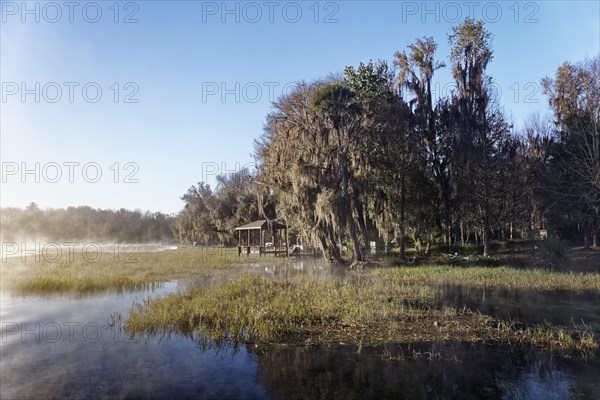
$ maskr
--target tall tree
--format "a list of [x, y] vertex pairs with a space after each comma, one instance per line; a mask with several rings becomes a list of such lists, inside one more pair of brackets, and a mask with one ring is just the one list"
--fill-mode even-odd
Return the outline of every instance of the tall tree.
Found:
[[[491, 253], [491, 195], [492, 154], [494, 143], [492, 124], [501, 125], [497, 113], [490, 114], [491, 99], [490, 94], [490, 79], [486, 77], [485, 71], [492, 57], [490, 44], [492, 37], [481, 22], [466, 18], [462, 24], [453, 28], [448, 38], [451, 49], [452, 72], [457, 89], [454, 101], [460, 116], [458, 129], [460, 130], [461, 158], [457, 171], [457, 192], [460, 200], [456, 211], [458, 227], [462, 224], [463, 212], [461, 204], [466, 198], [469, 189], [475, 188], [479, 189], [475, 197], [480, 212], [484, 246], [483, 256], [489, 257]], [[479, 172], [475, 182], [471, 179]], [[490, 121], [491, 115], [496, 121]]]
[[353, 215], [353, 209], [357, 208], [354, 202], [354, 197], [351, 193], [351, 183], [353, 176], [352, 157], [360, 157], [360, 125], [362, 117], [362, 111], [359, 104], [355, 100], [355, 94], [344, 82], [333, 82], [318, 88], [312, 99], [312, 108], [325, 120], [325, 129], [322, 133], [328, 137], [327, 141], [331, 148], [331, 154], [336, 158], [332, 161], [337, 161], [338, 175], [341, 184], [340, 203], [342, 215], [347, 225], [353, 249], [353, 254], [355, 261], [362, 261], [363, 259], [360, 243], [358, 239], [357, 225]]
[[544, 92], [548, 95], [550, 107], [554, 110], [557, 140], [553, 150], [554, 159], [552, 166], [558, 185], [547, 190], [558, 197], [556, 207], [571, 211], [575, 207], [579, 211], [576, 216], [578, 224], [583, 225], [584, 245], [590, 245], [590, 237], [594, 246], [600, 245], [600, 133], [599, 129], [600, 117], [600, 55], [595, 58], [578, 64], [566, 63], [559, 67], [554, 79], [546, 78], [542, 81]]
[[298, 231], [299, 237], [311, 242], [318, 241], [329, 259], [342, 262], [340, 240], [346, 229], [346, 212], [341, 196], [338, 161], [336, 155], [337, 142], [330, 132], [326, 122], [313, 105], [313, 98], [317, 90], [330, 82], [315, 82], [311, 84], [300, 84], [290, 93], [277, 100], [274, 104], [274, 111], [268, 115], [263, 136], [256, 143], [256, 152], [259, 163], [259, 179], [273, 189], [278, 201], [278, 210]]
[[414, 114], [417, 134], [421, 137], [427, 153], [427, 163], [438, 186], [444, 211], [445, 238], [446, 244], [451, 242], [451, 200], [450, 179], [448, 166], [449, 156], [447, 149], [446, 130], [436, 128], [439, 113], [433, 103], [432, 82], [436, 70], [445, 67], [445, 63], [435, 60], [435, 53], [437, 49], [437, 45], [432, 37], [424, 37], [416, 40], [414, 44], [408, 45], [408, 52], [396, 52], [394, 63], [399, 69], [398, 82], [402, 95], [402, 90], [406, 90], [414, 98], [408, 100]]

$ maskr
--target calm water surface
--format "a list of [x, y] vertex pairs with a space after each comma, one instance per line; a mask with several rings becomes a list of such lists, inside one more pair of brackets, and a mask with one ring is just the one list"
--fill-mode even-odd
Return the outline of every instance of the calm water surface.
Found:
[[466, 307], [473, 310], [478, 309], [481, 313], [507, 320], [515, 320], [532, 324], [543, 324], [548, 322], [556, 326], [571, 328], [575, 326], [580, 329], [587, 326], [600, 334], [600, 297], [597, 293], [564, 291], [542, 292], [527, 290], [512, 290], [492, 288], [478, 288], [456, 285], [442, 285], [437, 287], [438, 301], [441, 305], [459, 308]]
[[[0, 307], [2, 330], [0, 369], [0, 399], [82, 398], [241, 398], [276, 399], [331, 398], [348, 399], [376, 398], [437, 399], [497, 398], [536, 399], [600, 398], [600, 361], [568, 360], [541, 353], [495, 346], [456, 344], [391, 345], [375, 349], [363, 349], [359, 355], [355, 346], [332, 346], [315, 348], [267, 347], [204, 349], [192, 338], [182, 336], [130, 338], [121, 331], [117, 315], [125, 317], [131, 305], [149, 297], [160, 296], [193, 287], [207, 287], [220, 282], [221, 277], [203, 277], [156, 285], [134, 291], [111, 291], [86, 295], [65, 294], [48, 296], [2, 293]], [[598, 297], [571, 293], [547, 294], [524, 293], [445, 286], [438, 288], [441, 303], [456, 306], [466, 305], [494, 315], [509, 315], [527, 322], [534, 322], [541, 319], [562, 321], [580, 317], [595, 325], [599, 320]], [[315, 262], [306, 261], [278, 267], [255, 264], [248, 268], [267, 276], [284, 276], [307, 274], [319, 280], [344, 277], [344, 270], [332, 269]], [[382, 354], [395, 358], [405, 358], [401, 361], [385, 359]]]

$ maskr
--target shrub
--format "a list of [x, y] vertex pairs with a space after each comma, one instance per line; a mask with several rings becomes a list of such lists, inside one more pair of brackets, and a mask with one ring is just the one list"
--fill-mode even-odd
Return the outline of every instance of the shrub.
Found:
[[536, 263], [539, 267], [553, 269], [562, 269], [567, 260], [567, 248], [564, 242], [554, 239], [545, 239], [536, 241], [535, 259]]

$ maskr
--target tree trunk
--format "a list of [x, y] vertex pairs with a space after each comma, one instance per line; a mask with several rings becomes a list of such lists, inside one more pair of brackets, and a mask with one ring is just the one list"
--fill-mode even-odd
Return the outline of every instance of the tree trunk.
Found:
[[324, 251], [326, 251], [326, 255], [330, 261], [333, 261], [342, 264], [343, 260], [340, 247], [336, 244], [335, 240], [335, 236], [331, 230], [332, 229], [328, 229], [328, 235], [325, 237], [320, 237], [321, 243], [324, 244]]
[[361, 237], [361, 241], [363, 248], [367, 248], [369, 246], [367, 234], [367, 229], [366, 227], [364, 214], [362, 205], [355, 195], [353, 201], [357, 215], [358, 223], [358, 227]]
[[400, 191], [401, 189], [400, 204], [400, 213], [399, 226], [400, 230], [399, 247], [399, 255], [401, 260], [405, 260], [405, 203], [406, 193], [405, 195], [406, 178], [403, 173], [401, 180], [401, 184]]
[[584, 230], [584, 248], [588, 249], [590, 247], [589, 232], [586, 230]]
[[486, 230], [485, 228], [483, 233], [484, 239], [484, 249], [483, 256], [487, 258], [491, 256], [491, 233], [488, 227]]
[[592, 246], [597, 249], [600, 245], [600, 218], [596, 217], [595, 221], [593, 222], [592, 235]]
[[320, 234], [319, 233], [318, 238], [320, 243], [323, 250], [323, 253], [325, 257], [328, 261], [333, 261], [333, 259], [331, 256], [328, 245], [327, 246], [327, 241], [324, 235]]
[[354, 261], [363, 261], [359, 243], [355, 221], [352, 214], [351, 199], [349, 195], [349, 188], [347, 166], [347, 159], [346, 154], [341, 150], [339, 156], [340, 172], [342, 180], [346, 222], [350, 233], [350, 235], [353, 247], [354, 257]]
[[460, 245], [461, 243], [461, 230], [462, 220], [458, 217], [453, 229], [453, 245]]
[[451, 217], [451, 205], [449, 197], [449, 192], [446, 188], [444, 184], [440, 182], [439, 184], [444, 206], [444, 222], [445, 226], [444, 233], [444, 244], [449, 245], [451, 244], [451, 228], [452, 224]]

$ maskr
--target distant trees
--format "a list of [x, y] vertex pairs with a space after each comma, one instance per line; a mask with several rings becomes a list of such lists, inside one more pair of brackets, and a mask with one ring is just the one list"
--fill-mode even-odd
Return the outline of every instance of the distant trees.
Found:
[[491, 175], [498, 169], [493, 168], [493, 155], [496, 137], [493, 133], [501, 128], [503, 121], [491, 109], [490, 79], [485, 75], [485, 71], [492, 58], [492, 52], [490, 46], [491, 34], [484, 29], [482, 21], [476, 22], [467, 18], [462, 25], [453, 28], [449, 40], [451, 47], [452, 74], [458, 91], [452, 96], [452, 104], [455, 123], [452, 127], [461, 145], [453, 150], [460, 155], [456, 171], [456, 191], [458, 195], [455, 212], [457, 227], [462, 230], [465, 223], [464, 219], [468, 211], [465, 207], [472, 206], [471, 211], [478, 217], [473, 222], [482, 232], [484, 248], [483, 255], [488, 257], [491, 252], [492, 184]]
[[107, 210], [95, 209], [86, 206], [80, 207], [69, 207], [65, 209], [51, 209], [41, 210], [36, 203], [30, 203], [25, 209], [15, 208], [2, 208], [1, 215], [1, 232], [3, 241], [35, 240], [56, 241], [72, 241], [91, 240], [103, 242], [126, 242], [147, 243], [171, 240], [170, 226], [173, 220], [171, 216], [159, 212], [153, 213], [149, 211], [143, 212], [138, 210], [132, 211], [123, 209], [117, 210]]
[[274, 206], [272, 196], [265, 190], [248, 169], [243, 169], [234, 173], [218, 175], [216, 191], [212, 191], [209, 185], [201, 182], [196, 186], [192, 186], [181, 198], [185, 203], [183, 210], [177, 215], [172, 225], [173, 234], [176, 241], [183, 243], [220, 244], [232, 244], [235, 239], [233, 235], [235, 227], [260, 218], [272, 218], [274, 213]]
[[[386, 242], [391, 238], [398, 244], [401, 259], [405, 257], [405, 239], [409, 225], [407, 220], [414, 219], [423, 209], [422, 194], [427, 192], [428, 180], [423, 174], [424, 158], [422, 147], [413, 130], [415, 119], [409, 107], [398, 94], [394, 75], [385, 62], [371, 63], [360, 64], [356, 71], [351, 67], [346, 68], [346, 79], [361, 101], [365, 116], [362, 126], [363, 134], [360, 157], [364, 160], [360, 175], [363, 207], [357, 206], [357, 210], [366, 209], [359, 215], [359, 221], [366, 220], [364, 225], [375, 227]], [[422, 220], [424, 215], [419, 215], [418, 220]]]

